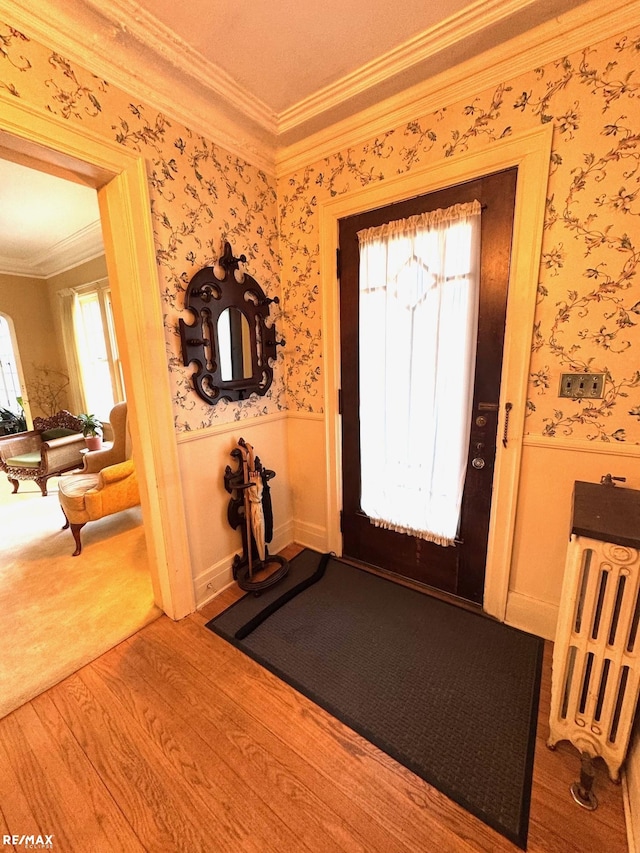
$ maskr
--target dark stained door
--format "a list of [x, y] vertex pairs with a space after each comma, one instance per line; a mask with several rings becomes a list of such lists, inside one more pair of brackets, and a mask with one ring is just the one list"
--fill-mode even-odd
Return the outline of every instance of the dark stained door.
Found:
[[[339, 233], [341, 274], [340, 283], [343, 499], [343, 555], [477, 603], [482, 603], [497, 433], [499, 395], [517, 169], [511, 169], [466, 183], [341, 220]], [[469, 452], [459, 531], [455, 546], [443, 547], [409, 535], [374, 526], [360, 507], [359, 341], [359, 252], [357, 232], [363, 229], [475, 199], [481, 202], [481, 271], [477, 353]]]

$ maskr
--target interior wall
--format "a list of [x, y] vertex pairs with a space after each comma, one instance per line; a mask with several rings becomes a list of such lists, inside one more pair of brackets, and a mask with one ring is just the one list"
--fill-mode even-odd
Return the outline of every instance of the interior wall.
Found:
[[187, 432], [180, 435], [178, 445], [185, 503], [192, 508], [202, 505], [207, 517], [207, 523], [189, 526], [189, 544], [194, 575], [196, 602], [204, 603], [232, 581], [231, 567], [234, 556], [241, 552], [241, 532], [231, 528], [226, 517], [231, 496], [224, 488], [224, 474], [228, 465], [235, 472], [238, 464], [231, 455], [241, 437], [252, 446], [265, 468], [273, 470], [276, 476], [269, 482], [274, 513], [273, 539], [268, 546], [271, 552], [275, 553], [293, 540], [292, 514], [289, 468], [287, 452], [287, 419], [283, 413], [220, 426], [199, 438]]
[[[168, 372], [170, 377], [176, 441], [185, 435], [189, 451], [180, 455], [197, 459], [197, 466], [210, 472], [210, 478], [197, 476], [183, 467], [185, 506], [175, 506], [175, 513], [185, 513], [190, 541], [198, 543], [203, 530], [209, 531], [209, 546], [192, 550], [192, 574], [198, 579], [233, 557], [225, 526], [220, 528], [220, 512], [211, 502], [211, 478], [221, 477], [229, 460], [228, 440], [218, 430], [230, 423], [255, 428], [264, 416], [281, 417], [285, 410], [283, 358], [280, 354], [274, 373], [274, 382], [266, 395], [237, 403], [207, 404], [195, 394], [190, 380], [194, 367], [182, 365], [178, 319], [192, 320], [183, 311], [184, 291], [190, 278], [201, 268], [212, 264], [222, 253], [224, 241], [228, 239], [236, 255], [247, 255], [247, 271], [258, 281], [269, 297], [280, 295], [277, 213], [275, 180], [260, 169], [231, 154], [189, 128], [145, 105], [134, 93], [125, 93], [63, 57], [59, 53], [20, 34], [6, 21], [0, 24], [4, 55], [8, 61], [0, 64], [0, 91], [22, 99], [35, 110], [51, 114], [143, 156], [147, 164], [158, 278], [148, 286], [159, 287], [162, 301]], [[273, 506], [278, 524], [289, 523], [287, 467], [284, 461], [279, 465], [277, 494], [280, 505]], [[262, 434], [262, 441], [274, 441], [274, 449], [284, 444], [284, 420], [282, 425]], [[277, 452], [256, 442], [256, 451], [267, 459]], [[281, 331], [282, 323], [274, 304], [272, 312]], [[203, 443], [203, 452], [194, 452], [199, 442]]]
[[[98, 280], [107, 277], [105, 258], [101, 256], [46, 279], [21, 275], [0, 274], [0, 311], [12, 318], [25, 378], [27, 400], [30, 404], [32, 417], [50, 414], [31, 400], [29, 390], [38, 376], [42, 377], [42, 373], [35, 368], [45, 366], [54, 371], [69, 372], [65, 355], [61, 325], [56, 293], [60, 290]], [[60, 408], [71, 408], [69, 395], [63, 392], [60, 396]]]
[[290, 412], [287, 423], [288, 459], [291, 472], [291, 494], [294, 534], [295, 541], [322, 552], [328, 550], [327, 521], [327, 510], [324, 497], [326, 493], [325, 483], [327, 459], [324, 417], [320, 414]]
[[101, 255], [57, 274], [51, 276], [47, 278], [47, 284], [50, 298], [53, 308], [55, 294], [59, 290], [72, 287], [77, 287], [89, 283], [98, 281], [107, 277], [107, 269], [104, 255]]
[[[25, 381], [24, 396], [29, 401], [31, 417], [44, 416], [52, 414], [36, 404], [31, 393], [39, 373], [38, 367], [45, 366], [56, 371], [65, 371], [65, 360], [59, 344], [55, 321], [49, 301], [46, 281], [40, 278], [14, 275], [0, 274], [0, 311], [12, 319]], [[61, 409], [67, 406], [67, 396], [63, 393], [60, 397]]]
[[[227, 424], [252, 423], [290, 410], [287, 433], [292, 518], [286, 518], [302, 541], [320, 548], [326, 533], [321, 314], [319, 289], [317, 199], [329, 198], [439, 160], [478, 150], [511, 134], [550, 122], [554, 129], [554, 145], [549, 167], [548, 203], [529, 379], [527, 434], [556, 448], [556, 455], [539, 454], [545, 480], [573, 466], [557, 453], [580, 453], [563, 445], [563, 440], [629, 447], [630, 484], [635, 476], [640, 429], [637, 306], [630, 287], [638, 260], [633, 225], [638, 203], [632, 184], [638, 161], [634, 69], [639, 30], [629, 31], [531, 71], [458, 103], [444, 102], [435, 110], [283, 176], [278, 185], [271, 177], [45, 47], [13, 31], [8, 22], [0, 26], [7, 61], [0, 68], [0, 87], [34, 106], [142, 154], [146, 158], [176, 433], [181, 447], [203, 441], [211, 470], [224, 470], [229, 446], [218, 431]], [[182, 293], [192, 274], [219, 256], [224, 238], [248, 255], [248, 269], [270, 296], [281, 295], [283, 310], [275, 317], [287, 341], [284, 361], [279, 361], [274, 383], [266, 397], [210, 407], [195, 395], [180, 355], [177, 322], [182, 314]], [[512, 592], [527, 602], [526, 624], [539, 624], [541, 612], [557, 606], [559, 565], [530, 559], [529, 541], [546, 542], [545, 552], [560, 554], [559, 537], [529, 509], [538, 485], [525, 459], [519, 497], [517, 543], [512, 574]], [[606, 398], [592, 405], [557, 399], [560, 372], [580, 369], [607, 371]], [[184, 508], [193, 540], [212, 523], [206, 483], [197, 494], [184, 483], [190, 495]], [[200, 549], [194, 557], [193, 575], [200, 578], [225, 558], [225, 535], [220, 535], [214, 548]], [[548, 515], [567, 511], [566, 494], [553, 494], [544, 509]]]
[[627, 479], [616, 487], [640, 489], [640, 462], [637, 445], [614, 445], [605, 442], [591, 443], [558, 439], [552, 442], [528, 438], [523, 449], [521, 481], [507, 612], [507, 620], [512, 624], [550, 639], [554, 638], [571, 524], [572, 495], [575, 481], [598, 482], [607, 473]]
[[[525, 448], [517, 507], [516, 542], [512, 562], [508, 618], [525, 628], [553, 638], [563, 570], [573, 479], [597, 480], [612, 467], [628, 477], [629, 486], [640, 486], [640, 396], [638, 302], [632, 286], [640, 261], [636, 223], [640, 208], [635, 182], [640, 162], [637, 98], [640, 82], [634, 80], [640, 30], [636, 28], [568, 55], [453, 104], [445, 100], [434, 111], [383, 131], [279, 177], [283, 304], [290, 319], [288, 405], [298, 422], [289, 430], [292, 483], [303, 482], [304, 462], [296, 436], [302, 432], [301, 422], [306, 419], [307, 457], [322, 459], [324, 434], [316, 420], [324, 415], [323, 382], [322, 300], [319, 291], [319, 208], [322, 202], [445, 160], [451, 163], [464, 154], [478, 152], [510, 136], [544, 125], [553, 127], [553, 145], [547, 173], [539, 174], [548, 187], [535, 319], [531, 331], [531, 359], [527, 385]], [[557, 397], [562, 372], [605, 372], [605, 398], [578, 402]], [[295, 530], [320, 523], [323, 513], [300, 498], [295, 501]], [[312, 462], [324, 485], [327, 472]], [[389, 103], [390, 109], [403, 102], [400, 96]], [[615, 452], [624, 446], [623, 460]]]

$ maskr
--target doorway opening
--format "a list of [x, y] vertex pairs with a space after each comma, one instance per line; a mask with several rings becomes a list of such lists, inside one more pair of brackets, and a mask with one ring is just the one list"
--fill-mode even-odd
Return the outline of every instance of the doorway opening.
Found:
[[[0, 348], [2, 427], [8, 426], [3, 413], [30, 411], [2, 441], [4, 459], [36, 447], [31, 415], [45, 419], [61, 412], [96, 412], [105, 427], [117, 397], [90, 393], [105, 390], [110, 374], [91, 357], [104, 337], [100, 306], [84, 298], [97, 293], [98, 276], [106, 276], [96, 190], [2, 159], [0, 163], [7, 203], [13, 213], [0, 238], [3, 269], [0, 285]], [[4, 639], [0, 661], [0, 717], [8, 713], [133, 634], [163, 613], [154, 603], [141, 509], [138, 505], [100, 519], [85, 529], [85, 550], [79, 558], [72, 557], [74, 538], [63, 528], [64, 518], [58, 498], [59, 476], [51, 476], [44, 491], [34, 479], [10, 480], [4, 471], [0, 476], [0, 508], [4, 531], [0, 547], [0, 634]], [[75, 437], [76, 476], [83, 461], [82, 438]], [[104, 278], [102, 292], [108, 292], [108, 279]], [[76, 480], [73, 470], [62, 475]], [[83, 349], [80, 334], [87, 330]]]
[[4, 103], [0, 123], [0, 157], [97, 189], [108, 274], [112, 286], [114, 315], [130, 411], [132, 439], [139, 477], [147, 547], [155, 601], [170, 618], [178, 619], [195, 610], [195, 602], [167, 366], [161, 307], [146, 166], [142, 157], [94, 134], [37, 111], [15, 100]]

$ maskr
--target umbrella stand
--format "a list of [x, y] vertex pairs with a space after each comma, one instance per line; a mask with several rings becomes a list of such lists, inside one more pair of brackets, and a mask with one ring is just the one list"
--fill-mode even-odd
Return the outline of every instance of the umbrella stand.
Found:
[[252, 446], [240, 437], [237, 447], [230, 452], [237, 465], [235, 472], [230, 465], [226, 467], [224, 478], [225, 489], [231, 494], [227, 512], [228, 521], [233, 529], [240, 529], [242, 540], [242, 553], [235, 556], [232, 568], [233, 576], [240, 588], [258, 594], [263, 590], [269, 588], [285, 577], [289, 569], [288, 561], [278, 555], [269, 554], [267, 543], [272, 540], [273, 520], [269, 482], [275, 475], [274, 471], [264, 468], [259, 458], [255, 454]]

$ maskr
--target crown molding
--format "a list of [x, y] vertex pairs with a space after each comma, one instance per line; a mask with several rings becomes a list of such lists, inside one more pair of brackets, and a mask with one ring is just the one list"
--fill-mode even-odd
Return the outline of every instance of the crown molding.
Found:
[[433, 56], [529, 8], [535, 0], [480, 0], [454, 14], [444, 21], [315, 93], [292, 107], [277, 114], [258, 98], [250, 93], [215, 63], [208, 61], [168, 27], [141, 7], [135, 0], [85, 0], [114, 25], [122, 29], [186, 76], [196, 79], [201, 86], [238, 109], [246, 117], [275, 137], [298, 127], [406, 70], [424, 62]]
[[104, 248], [100, 221], [97, 220], [74, 234], [39, 252], [28, 259], [18, 259], [4, 256], [0, 256], [0, 274], [46, 279], [64, 272], [77, 266], [82, 263], [92, 260], [104, 254]]
[[281, 177], [347, 148], [366, 141], [378, 135], [445, 106], [460, 101], [570, 53], [624, 32], [632, 21], [640, 20], [640, 0], [592, 0], [585, 4], [524, 34], [403, 91], [301, 140], [292, 145], [280, 147], [276, 153], [276, 173]]
[[426, 61], [435, 55], [528, 8], [534, 0], [478, 0], [473, 4], [463, 9], [438, 24], [361, 67], [333, 84], [327, 86], [278, 115], [277, 130], [279, 134], [284, 134], [328, 111], [397, 75]]
[[639, 20], [640, 0], [594, 0], [439, 74], [428, 76], [421, 82], [314, 133], [311, 127], [299, 142], [278, 145], [278, 137], [312, 121], [349, 108], [348, 101], [367, 96], [376, 87], [448, 50], [519, 13], [525, 13], [532, 0], [480, 0], [451, 18], [279, 114], [274, 113], [131, 0], [48, 0], [46, 4], [0, 0], [0, 17], [51, 49], [57, 50], [92, 73], [181, 123], [270, 175], [285, 174], [447, 104], [453, 103], [582, 47], [623, 31], [631, 20]]
[[[170, 52], [161, 55], [128, 31], [127, 24], [110, 21], [99, 7], [77, 0], [49, 0], [45, 3], [22, 3], [15, 0], [0, 0], [0, 19], [47, 47], [56, 51], [129, 95], [133, 94], [147, 105], [180, 122], [193, 131], [221, 146], [228, 152], [274, 175], [275, 137], [229, 101], [212, 93], [209, 80], [197, 76], [176, 73], [176, 65], [169, 60]], [[131, 27], [137, 33], [138, 25]]]
[[45, 278], [44, 276], [33, 273], [30, 262], [5, 256], [0, 256], [0, 275], [31, 278]]
[[220, 67], [209, 61], [155, 17], [142, 8], [135, 0], [84, 0], [111, 21], [118, 21], [121, 28], [165, 60], [184, 75], [196, 79], [203, 88], [211, 90], [211, 93], [233, 105], [246, 117], [273, 135], [277, 132], [277, 115], [268, 106], [238, 83]]
[[[452, 17], [277, 115], [216, 65], [207, 60], [133, 0], [47, 0], [47, 4], [26, 4], [11, 0], [0, 0], [0, 16], [44, 45], [54, 49], [126, 93], [133, 94], [142, 101], [272, 175], [276, 172], [278, 137], [296, 130], [303, 146], [314, 128], [303, 129], [310, 122], [335, 122], [340, 110], [353, 112], [376, 96], [376, 88], [413, 69], [414, 80], [429, 59], [472, 40], [491, 28], [529, 10], [534, 0], [478, 0]], [[405, 80], [405, 89], [413, 80]]]

